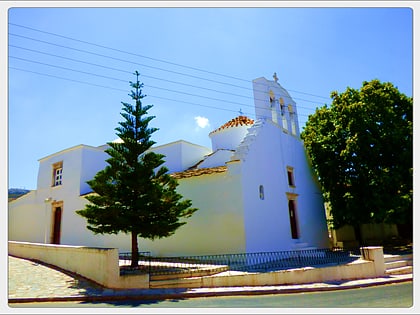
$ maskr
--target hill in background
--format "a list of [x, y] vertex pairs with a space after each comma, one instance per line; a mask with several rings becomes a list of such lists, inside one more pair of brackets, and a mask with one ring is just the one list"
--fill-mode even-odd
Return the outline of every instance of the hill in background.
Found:
[[20, 197], [20, 196], [24, 195], [29, 192], [30, 192], [30, 190], [17, 188], [9, 188], [8, 191], [8, 201], [10, 201]]

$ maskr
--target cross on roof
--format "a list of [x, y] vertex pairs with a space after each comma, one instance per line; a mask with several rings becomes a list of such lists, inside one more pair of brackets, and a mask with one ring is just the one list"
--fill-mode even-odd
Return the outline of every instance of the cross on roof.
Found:
[[278, 79], [276, 72], [274, 72], [273, 77], [275, 82], [277, 83]]

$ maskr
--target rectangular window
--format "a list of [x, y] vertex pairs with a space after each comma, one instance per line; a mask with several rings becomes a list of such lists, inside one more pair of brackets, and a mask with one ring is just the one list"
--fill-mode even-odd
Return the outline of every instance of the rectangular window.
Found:
[[53, 171], [52, 176], [53, 174], [52, 186], [57, 186], [62, 185], [62, 177], [63, 167], [63, 163], [62, 161], [60, 162], [54, 163], [52, 167], [53, 167]]
[[294, 179], [293, 168], [291, 167], [287, 167], [287, 171], [288, 185], [291, 186], [295, 187], [295, 183]]

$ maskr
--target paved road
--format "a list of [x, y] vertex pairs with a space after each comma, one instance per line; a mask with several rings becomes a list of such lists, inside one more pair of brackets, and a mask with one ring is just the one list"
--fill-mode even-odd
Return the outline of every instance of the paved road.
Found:
[[[37, 303], [22, 303], [12, 304], [11, 307], [40, 308], [47, 308], [51, 307], [60, 308], [111, 308], [115, 307], [120, 308], [225, 308], [245, 308], [249, 309], [262, 308], [356, 308], [360, 307], [367, 308], [410, 308], [413, 304], [413, 282], [393, 284], [364, 288], [334, 291], [268, 295], [194, 298], [169, 300], [151, 300], [145, 301], [138, 300], [99, 302], [59, 302]], [[405, 312], [400, 310], [401, 314]]]
[[99, 295], [103, 292], [102, 288], [87, 280], [64, 271], [43, 265], [32, 261], [9, 256], [8, 260], [9, 290], [8, 295], [9, 299], [18, 298], [38, 298], [59, 297], [95, 295]]

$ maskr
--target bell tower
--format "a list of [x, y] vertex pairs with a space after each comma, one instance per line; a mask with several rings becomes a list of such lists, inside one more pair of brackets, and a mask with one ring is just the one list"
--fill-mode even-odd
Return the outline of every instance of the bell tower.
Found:
[[294, 136], [299, 137], [299, 128], [297, 114], [296, 104], [287, 91], [278, 82], [278, 78], [276, 72], [273, 75], [273, 80], [268, 80], [263, 77], [253, 80], [253, 85], [254, 101], [256, 118], [259, 119], [268, 120], [280, 126], [284, 132]]

